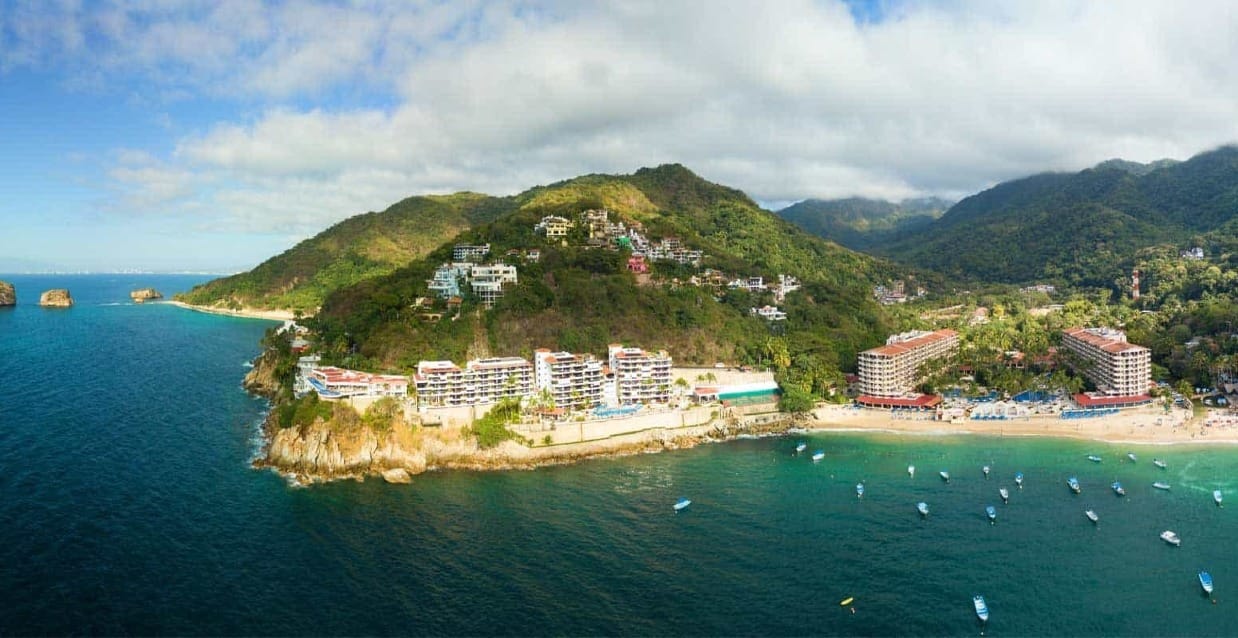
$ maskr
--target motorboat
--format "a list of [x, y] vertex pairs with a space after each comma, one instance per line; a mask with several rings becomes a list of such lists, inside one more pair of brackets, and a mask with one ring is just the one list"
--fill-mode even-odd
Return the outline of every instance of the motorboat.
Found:
[[975, 595], [973, 599], [975, 612], [981, 622], [987, 622], [990, 614], [984, 599], [981, 595]]
[[946, 482], [949, 482], [950, 478], [949, 474], [948, 472], [943, 470], [939, 472], [939, 476]]
[[1211, 575], [1206, 571], [1199, 571], [1198, 578], [1202, 588], [1209, 595], [1213, 593], [1213, 583]]
[[1085, 514], [1090, 521], [1094, 523], [1098, 523], [1099, 518], [1095, 511], [1090, 509], [1085, 511]]
[[804, 452], [807, 446], [806, 443], [801, 441], [795, 446], [795, 451], [797, 455]]
[[863, 483], [857, 483], [856, 488], [857, 498], [862, 498], [864, 494], [864, 487]]
[[919, 502], [917, 505], [917, 510], [922, 517], [926, 517], [929, 513], [929, 508], [925, 502]]
[[1136, 462], [1137, 461], [1137, 457], [1136, 456], [1133, 452], [1128, 452], [1126, 455], [1128, 459], [1132, 462]]
[[1156, 467], [1163, 469], [1167, 469], [1167, 465], [1165, 462], [1155, 458], [1153, 462]]
[[913, 465], [909, 465], [907, 469], [907, 471], [910, 477], [914, 478], [915, 470], [915, 466]]
[[994, 506], [988, 505], [985, 509], [987, 515], [991, 523], [995, 522], [997, 515], [996, 510]]
[[1100, 463], [1101, 461], [1102, 460], [1100, 456], [1094, 455], [1088, 455], [1086, 459], [1095, 463]]
[[1213, 490], [1213, 499], [1217, 506], [1222, 506], [1223, 496], [1221, 490]]
[[989, 465], [986, 465], [982, 467], [982, 471], [987, 480], [987, 477], [988, 479], [991, 469]]
[[814, 463], [821, 461], [825, 457], [823, 450], [818, 450], [813, 453], [811, 458]]
[[1019, 489], [1022, 489], [1023, 485], [1024, 476], [1022, 472], [1017, 472], [1014, 478], [1015, 483]]
[[689, 499], [681, 497], [674, 505], [673, 507], [675, 511], [680, 511], [686, 508], [693, 502]]
[[1111, 486], [1116, 495], [1121, 496], [1125, 496], [1126, 492], [1120, 482], [1114, 482]]
[[1081, 493], [1081, 487], [1076, 477], [1071, 476], [1067, 481], [1069, 488], [1076, 494]]
[[1176, 546], [1180, 546], [1181, 540], [1175, 532], [1167, 530], [1160, 533], [1160, 538], [1169, 544]]
[[1163, 482], [1157, 482], [1153, 483], [1153, 487], [1157, 489], [1164, 490], [1170, 490], [1171, 488], [1170, 484]]
[[999, 490], [999, 494], [1002, 499], [1004, 503], [1008, 503], [1009, 497], [1009, 493], [1006, 487], [1000, 487]]

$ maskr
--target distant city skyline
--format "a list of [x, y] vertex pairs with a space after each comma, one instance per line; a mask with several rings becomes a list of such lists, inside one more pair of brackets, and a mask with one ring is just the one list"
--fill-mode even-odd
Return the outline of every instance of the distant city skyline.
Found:
[[944, 196], [957, 199], [1007, 179], [1048, 170], [1078, 170], [1115, 157], [1137, 161], [1180, 159], [1238, 140], [1237, 12], [1228, 3], [1104, 2], [855, 1], [570, 3], [561, 1], [428, 3], [229, 2], [140, 4], [0, 2], [0, 271], [161, 271], [231, 272], [246, 269], [349, 216], [386, 207], [409, 195], [473, 190], [500, 196], [590, 172], [624, 173], [676, 161], [712, 181], [741, 189], [770, 208], [808, 198]]

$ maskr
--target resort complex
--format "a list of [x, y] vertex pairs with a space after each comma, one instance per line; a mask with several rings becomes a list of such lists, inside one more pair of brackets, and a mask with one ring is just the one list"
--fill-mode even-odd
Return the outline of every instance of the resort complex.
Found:
[[1062, 346], [1077, 358], [1076, 371], [1084, 375], [1096, 385], [1098, 392], [1094, 394], [1080, 394], [1074, 398], [1083, 407], [1116, 407], [1145, 402], [1151, 398], [1148, 393], [1151, 382], [1151, 358], [1149, 348], [1129, 343], [1124, 332], [1110, 328], [1074, 328], [1063, 331]]
[[954, 330], [944, 329], [932, 332], [924, 331], [914, 331], [891, 336], [887, 340], [886, 345], [861, 352], [858, 362], [860, 395], [856, 401], [862, 405], [878, 407], [904, 407], [925, 408], [934, 406], [941, 400], [937, 397], [917, 394], [913, 391], [929, 364], [948, 358], [957, 352], [959, 342], [958, 335]]

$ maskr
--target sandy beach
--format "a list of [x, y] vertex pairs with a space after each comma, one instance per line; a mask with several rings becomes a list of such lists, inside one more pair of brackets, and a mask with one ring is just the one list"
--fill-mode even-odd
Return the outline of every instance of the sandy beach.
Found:
[[1206, 417], [1192, 418], [1189, 410], [1176, 408], [1167, 413], [1162, 406], [1151, 406], [1126, 410], [1111, 416], [1067, 420], [1054, 415], [1041, 415], [997, 421], [983, 421], [967, 420], [955, 423], [933, 420], [932, 414], [893, 417], [889, 410], [857, 409], [850, 406], [830, 406], [816, 409], [810, 427], [818, 430], [891, 432], [913, 434], [974, 434], [998, 436], [1035, 436], [1091, 440], [1112, 443], [1153, 444], [1238, 444], [1238, 417], [1228, 416], [1222, 411], [1210, 411]]
[[289, 321], [294, 319], [294, 313], [286, 310], [269, 310], [249, 308], [243, 308], [236, 310], [187, 304], [179, 301], [170, 300], [161, 303], [166, 303], [190, 310], [207, 313], [244, 318], [250, 318], [277, 321]]

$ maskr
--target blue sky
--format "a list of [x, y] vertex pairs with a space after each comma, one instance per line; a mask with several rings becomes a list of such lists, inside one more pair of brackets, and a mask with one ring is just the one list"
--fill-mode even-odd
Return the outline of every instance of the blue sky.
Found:
[[812, 197], [966, 195], [1005, 179], [1045, 170], [1076, 170], [1115, 156], [1141, 161], [1185, 157], [1238, 139], [1238, 11], [1224, 2], [1196, 2], [1189, 13], [1168, 2], [835, 1], [578, 3], [565, 1], [357, 2], [243, 1], [145, 3], [0, 0], [0, 270], [230, 270], [245, 269], [348, 216], [385, 207], [407, 195], [472, 190], [502, 195], [588, 172], [631, 172], [641, 167], [674, 161], [772, 205]]

